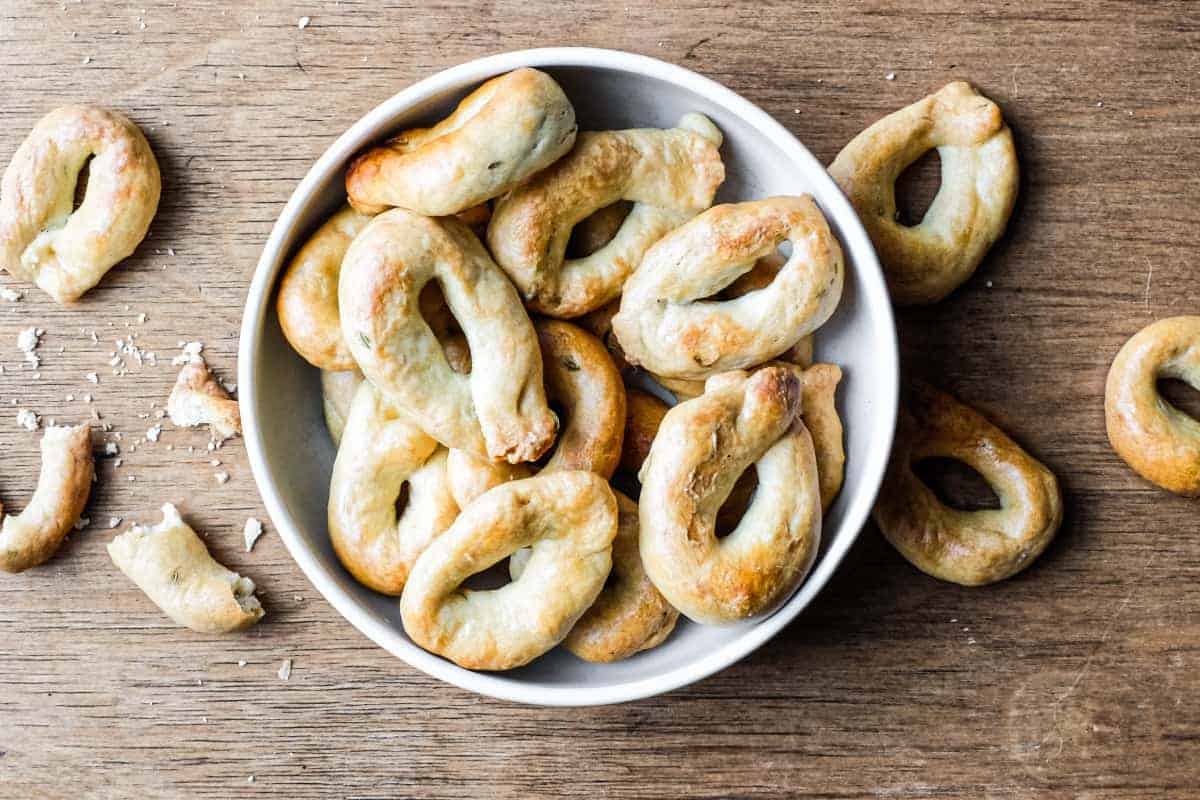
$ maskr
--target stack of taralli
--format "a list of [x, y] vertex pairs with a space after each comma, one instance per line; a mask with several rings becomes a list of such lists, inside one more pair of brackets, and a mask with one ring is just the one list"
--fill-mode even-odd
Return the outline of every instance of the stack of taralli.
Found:
[[[1012, 136], [997, 105], [964, 82], [953, 82], [931, 95], [880, 120], [851, 140], [828, 169], [853, 203], [877, 251], [895, 304], [928, 304], [942, 300], [968, 279], [1006, 227], [1018, 192], [1018, 165]], [[894, 449], [873, 515], [883, 533], [904, 557], [924, 572], [943, 580], [973, 586], [1006, 579], [1030, 564], [1054, 538], [1062, 519], [1062, 497], [1054, 475], [981, 414], [937, 389], [913, 379], [903, 389]], [[978, 472], [998, 495], [1000, 508], [966, 511], [946, 506], [913, 470], [919, 462], [932, 458], [956, 459]], [[898, 223], [894, 183], [906, 168], [935, 148], [942, 163], [942, 184], [922, 220], [912, 227]]]
[[[296, 251], [281, 281], [277, 306], [284, 332], [298, 353], [322, 371], [323, 407], [337, 450], [327, 513], [332, 546], [348, 572], [373, 591], [398, 597], [404, 627], [415, 643], [470, 669], [499, 670], [521, 666], [559, 645], [587, 661], [616, 662], [668, 639], [680, 613], [701, 624], [729, 623], [771, 613], [802, 583], [818, 552], [823, 514], [840, 490], [845, 457], [834, 395], [842, 372], [835, 364], [812, 364], [812, 334], [834, 314], [842, 292], [844, 265], [840, 246], [811, 196], [785, 196], [712, 206], [725, 175], [719, 130], [701, 114], [686, 113], [674, 128], [578, 132], [571, 102], [550, 75], [524, 68], [487, 81], [431, 129], [405, 131], [355, 158], [346, 175], [347, 202]], [[666, 389], [659, 395], [625, 387], [628, 380], [649, 387], [652, 380]], [[473, 588], [488, 570], [500, 588]]]

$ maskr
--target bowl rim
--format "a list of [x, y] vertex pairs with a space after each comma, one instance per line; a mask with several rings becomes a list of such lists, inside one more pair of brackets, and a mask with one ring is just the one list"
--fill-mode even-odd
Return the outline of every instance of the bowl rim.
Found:
[[[797, 617], [825, 585], [859, 535], [881, 485], [894, 434], [899, 388], [898, 344], [891, 306], [876, 254], [856, 213], [820, 162], [781, 123], [733, 90], [683, 67], [643, 55], [608, 49], [580, 47], [547, 47], [504, 52], [450, 67], [415, 83], [381, 102], [344, 132], [321, 155], [294, 190], [271, 230], [250, 282], [240, 334], [238, 376], [245, 442], [253, 475], [269, 515], [290, 554], [316, 589], [343, 617], [375, 643], [418, 670], [460, 688], [502, 700], [545, 706], [590, 706], [638, 700], [681, 688], [730, 666], [761, 646]], [[832, 545], [785, 604], [738, 637], [695, 660], [673, 667], [665, 673], [601, 687], [562, 687], [511, 679], [504, 673], [473, 672], [422, 649], [363, 608], [355, 598], [337, 584], [302, 540], [299, 524], [287, 510], [269, 470], [257, 414], [258, 390], [253, 367], [278, 273], [285, 261], [282, 246], [314, 192], [334, 171], [341, 171], [363, 142], [378, 139], [393, 116], [439, 93], [475, 85], [495, 75], [523, 67], [595, 67], [630, 72], [671, 83], [711, 99], [755, 128], [813, 176], [814, 194], [839, 227], [842, 242], [867, 280], [858, 280], [857, 287], [884, 316], [878, 322], [890, 333], [884, 352], [876, 354], [888, 367], [872, 377], [874, 401], [892, 419], [862, 464], [863, 486], [846, 508], [842, 523], [849, 532]]]

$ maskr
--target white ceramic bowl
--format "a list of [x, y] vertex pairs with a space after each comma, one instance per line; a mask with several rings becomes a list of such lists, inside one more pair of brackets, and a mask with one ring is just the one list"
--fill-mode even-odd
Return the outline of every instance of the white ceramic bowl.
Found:
[[[892, 313], [876, 256], [854, 211], [821, 165], [783, 126], [736, 93], [685, 69], [643, 56], [598, 49], [551, 48], [505, 53], [447, 69], [400, 92], [360, 119], [326, 151], [296, 188], [269, 237], [249, 290], [241, 334], [239, 372], [241, 411], [251, 466], [271, 519], [295, 560], [320, 592], [359, 630], [413, 667], [460, 687], [502, 699], [549, 705], [583, 705], [621, 702], [666, 692], [713, 674], [753, 651], [795, 618], [826, 583], [863, 526], [879, 487], [892, 440], [898, 389], [898, 357]], [[557, 78], [573, 102], [582, 128], [671, 127], [683, 113], [696, 110], [709, 116], [726, 135], [722, 153], [727, 172], [718, 203], [806, 192], [814, 195], [843, 244], [847, 265], [846, 287], [838, 312], [817, 334], [817, 357], [842, 365], [845, 376], [838, 395], [846, 432], [847, 468], [845, 486], [826, 520], [820, 557], [801, 588], [772, 616], [727, 627], [705, 627], [682, 621], [665, 645], [617, 664], [589, 665], [559, 648], [526, 667], [503, 673], [474, 673], [419, 648], [403, 633], [397, 601], [360, 586], [338, 563], [327, 536], [326, 509], [329, 478], [335, 451], [323, 422], [318, 373], [291, 350], [280, 331], [274, 301], [280, 271], [295, 247], [344, 200], [343, 171], [354, 153], [402, 128], [427, 124], [445, 115], [462, 97], [486, 79], [522, 66], [539, 67]]]

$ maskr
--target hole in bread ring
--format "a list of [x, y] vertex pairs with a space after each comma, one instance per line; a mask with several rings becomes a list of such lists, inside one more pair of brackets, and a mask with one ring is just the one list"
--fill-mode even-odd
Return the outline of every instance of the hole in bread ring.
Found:
[[1157, 380], [1168, 378], [1180, 380], [1195, 388], [1200, 387], [1200, 316], [1179, 316], [1157, 321], [1144, 328], [1127, 341], [1114, 360], [1108, 374], [1105, 396], [1106, 423], [1109, 440], [1119, 456], [1144, 478], [1172, 492], [1191, 497], [1200, 495], [1200, 422], [1165, 400], [1157, 387]]
[[257, 623], [265, 613], [257, 596], [254, 582], [225, 567], [214, 559], [196, 532], [182, 520], [175, 506], [169, 503], [162, 506], [163, 520], [156, 526], [135, 526], [112, 540], [107, 547], [111, 560], [128, 577], [168, 616], [178, 624], [200, 633], [226, 633], [245, 629]]
[[[514, 463], [536, 459], [553, 443], [557, 423], [546, 404], [537, 336], [514, 289], [469, 229], [453, 218], [433, 219], [395, 208], [374, 218], [353, 242], [344, 260], [339, 285], [339, 302], [343, 332], [365, 376], [443, 445]], [[423, 288], [433, 279], [439, 283], [451, 312], [468, 340], [473, 367], [468, 376], [453, 371], [443, 347], [420, 312], [418, 298]]]
[[88, 425], [74, 427], [54, 426], [47, 428], [40, 443], [41, 465], [37, 486], [27, 506], [20, 514], [4, 516], [0, 532], [0, 568], [7, 572], [19, 572], [42, 563], [55, 553], [84, 510], [92, 484], [94, 468]]
[[[509, 483], [488, 492], [464, 509], [452, 526], [422, 553], [409, 576], [400, 604], [404, 628], [416, 644], [469, 669], [502, 670], [520, 667], [559, 644], [600, 593], [612, 566], [612, 543], [617, 531], [617, 504], [604, 478], [583, 471], [561, 471]], [[526, 546], [532, 549], [522, 577], [498, 589], [483, 591], [464, 588], [464, 582]]]
[[[569, 652], [586, 661], [602, 663], [616, 662], [663, 643], [674, 629], [679, 612], [670, 605], [646, 575], [639, 549], [638, 505], [622, 493], [614, 491], [618, 508], [618, 530], [613, 542], [612, 569], [599, 596], [575, 625], [562, 643]], [[518, 550], [509, 559], [509, 569], [513, 580], [519, 579], [531, 555], [530, 550]]]
[[[459, 510], [451, 494], [447, 472], [447, 451], [389, 403], [366, 381], [356, 391], [332, 473], [328, 509], [328, 520], [331, 542], [340, 561], [357, 580], [377, 592], [399, 596], [413, 563], [430, 541], [451, 525]], [[402, 509], [397, 506], [407, 487], [407, 499]]]
[[[1029, 565], [1052, 540], [1062, 520], [1062, 501], [1056, 477], [1003, 432], [976, 411], [928, 385], [914, 380], [905, 392], [891, 461], [873, 513], [884, 536], [915, 566], [934, 577], [967, 586], [983, 585], [1007, 578]], [[976, 471], [989, 483], [1001, 503], [999, 510], [961, 511], [945, 506], [913, 470], [913, 464], [934, 457], [957, 459]]]
[[[497, 202], [487, 235], [490, 249], [532, 310], [557, 318], [574, 318], [610, 302], [620, 294], [622, 285], [654, 241], [710, 205], [717, 188], [724, 179], [724, 168], [718, 151], [722, 135], [708, 119], [695, 113], [685, 115], [674, 129], [638, 129], [581, 133], [572, 152]], [[567, 260], [565, 256], [573, 228], [591, 215], [624, 199], [634, 205], [609, 242], [587, 256]]]
[[[157, 210], [161, 187], [158, 164], [141, 130], [123, 115], [100, 107], [71, 105], [56, 109], [43, 117], [16, 151], [0, 183], [0, 266], [15, 276], [35, 283], [60, 304], [74, 301], [99, 282], [108, 270], [133, 253], [144, 237]], [[75, 189], [84, 164], [88, 165], [88, 183], [85, 195], [76, 208]]]
[[447, 216], [506, 193], [523, 180], [548, 166], [573, 147], [577, 130], [574, 109], [558, 84], [546, 73], [525, 67], [489, 80], [461, 101], [452, 114], [431, 128], [406, 130], [383, 145], [370, 150], [353, 160], [346, 177], [346, 189], [352, 205], [365, 213], [378, 213], [393, 205], [430, 216]]
[[[750, 367], [781, 355], [830, 318], [841, 296], [844, 270], [841, 248], [817, 206], [809, 196], [775, 198], [713, 207], [665, 236], [652, 247], [624, 287], [619, 311], [611, 323], [627, 359], [656, 375], [672, 378], [696, 379], [732, 369]], [[784, 240], [792, 245], [792, 253], [767, 286], [728, 300], [704, 300], [752, 269], [761, 257], [772, 254]]]
[[[810, 436], [798, 416], [801, 399], [800, 380], [785, 367], [766, 367], [752, 374], [734, 371], [711, 378], [702, 396], [675, 406], [664, 418], [641, 473], [643, 487], [639, 502], [641, 552], [648, 575], [667, 600], [685, 615], [698, 622], [723, 624], [772, 611], [795, 590], [815, 559], [821, 531], [820, 497], [817, 470]], [[718, 540], [715, 534], [715, 516], [740, 475], [753, 463], [760, 483], [739, 525], [727, 536]]]
[[484, 491], [506, 482], [527, 477], [535, 472], [562, 470], [586, 470], [608, 478], [616, 469], [621, 457], [626, 404], [626, 393], [619, 374], [601, 342], [578, 326], [558, 320], [539, 319], [534, 322], [540, 347], [547, 398], [563, 410], [558, 437], [544, 464], [539, 469], [534, 465], [515, 465], [484, 459], [456, 449], [452, 451], [450, 461], [451, 482], [457, 503], [464, 507]]
[[[859, 134], [841, 151], [829, 169], [859, 215], [878, 254], [894, 301], [902, 305], [931, 303], [940, 300], [969, 278], [993, 243], [1003, 234], [1018, 191], [1018, 166], [1012, 135], [997, 105], [964, 82], [952, 82], [935, 93], [880, 120]], [[898, 222], [894, 183], [904, 170], [934, 147], [941, 159], [941, 186], [920, 223], [909, 227]]]

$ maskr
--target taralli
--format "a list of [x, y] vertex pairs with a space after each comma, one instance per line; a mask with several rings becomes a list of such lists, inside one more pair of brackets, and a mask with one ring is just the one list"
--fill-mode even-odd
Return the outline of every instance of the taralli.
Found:
[[[486, 239], [497, 262], [508, 274], [531, 309], [553, 317], [573, 318], [600, 307], [617, 297], [625, 281], [653, 242], [709, 205], [725, 174], [718, 150], [723, 136], [707, 118], [695, 113], [685, 115], [674, 130], [642, 129], [581, 133], [574, 149], [559, 161], [497, 202]], [[574, 259], [564, 258], [573, 227], [594, 213], [623, 199], [635, 204], [610, 242], [590, 255]]]
[[[415, 563], [401, 599], [400, 609], [405, 630], [418, 645], [469, 669], [509, 670], [527, 663], [560, 643], [601, 592], [612, 565], [612, 543], [617, 531], [617, 504], [604, 478], [583, 471], [560, 471], [498, 486], [465, 508], [450, 529], [434, 540]], [[532, 551], [520, 578], [497, 590], [473, 590], [463, 587], [464, 581], [527, 546]]]
[[207, 423], [216, 439], [225, 439], [241, 433], [241, 424], [238, 404], [212, 374], [202, 358], [197, 357], [184, 365], [168, 398], [167, 409], [169, 417], [174, 424], [181, 427], [195, 427]]
[[[574, 626], [562, 643], [567, 650], [582, 659], [593, 662], [614, 662], [662, 644], [674, 629], [680, 612], [670, 606], [645, 573], [639, 549], [638, 505], [620, 492], [615, 492], [618, 508], [618, 529], [613, 544], [613, 567], [605, 587], [592, 605]], [[514, 580], [519, 579], [531, 554], [530, 550], [518, 550], [510, 559], [510, 571]]]
[[[600, 341], [579, 327], [563, 321], [540, 319], [535, 324], [541, 351], [547, 397], [561, 412], [560, 429], [554, 450], [540, 470], [586, 470], [608, 478], [613, 474], [621, 457], [626, 397], [620, 375]], [[457, 502], [464, 506], [484, 491], [507, 481], [528, 477], [531, 471], [528, 467], [487, 460], [456, 450], [450, 463], [451, 481]]]
[[[430, 541], [449, 527], [459, 510], [451, 494], [446, 466], [446, 450], [388, 404], [370, 384], [363, 381], [355, 395], [332, 474], [328, 507], [329, 530], [335, 553], [349, 572], [364, 585], [383, 594], [400, 595], [413, 563]], [[397, 507], [406, 484], [409, 492], [402, 509]]]
[[320, 226], [289, 262], [281, 282], [277, 300], [277, 311], [281, 328], [292, 347], [311, 364], [325, 370], [345, 371], [355, 369], [356, 363], [343, 337], [338, 310], [338, 282], [342, 261], [353, 239], [371, 221], [369, 217], [345, 206]]
[[352, 205], [365, 213], [378, 213], [393, 205], [429, 216], [449, 216], [503, 194], [572, 149], [577, 129], [573, 107], [557, 83], [541, 70], [522, 68], [490, 80], [466, 97], [451, 115], [431, 128], [407, 130], [382, 146], [367, 151], [352, 163], [346, 177], [346, 189]]
[[[676, 406], [666, 414], [641, 473], [642, 490], [639, 502], [641, 555], [648, 575], [671, 605], [696, 622], [722, 624], [770, 612], [790, 596], [808, 571], [816, 555], [821, 532], [820, 492], [811, 439], [799, 417], [801, 390], [799, 378], [788, 368], [768, 367], [754, 373], [730, 372], [710, 378], [704, 395]], [[716, 515], [740, 475], [753, 464], [760, 484], [739, 524], [725, 538], [716, 538]]]
[[265, 613], [255, 593], [255, 582], [224, 567], [213, 558], [196, 532], [183, 521], [175, 507], [169, 503], [162, 506], [163, 521], [153, 527], [135, 526], [112, 540], [107, 549], [114, 564], [142, 590], [165, 614], [178, 624], [200, 633], [224, 633], [245, 629], [258, 622]]
[[836, 407], [836, 391], [842, 377], [842, 369], [836, 365], [818, 363], [806, 369], [792, 368], [801, 376], [802, 396], [802, 419], [812, 438], [819, 479], [822, 511], [828, 511], [841, 489], [844, 480], [845, 458], [843, 426]]
[[0, 569], [14, 574], [42, 563], [54, 554], [83, 512], [95, 474], [88, 425], [73, 427], [53, 426], [46, 429], [40, 444], [42, 462], [37, 486], [30, 501], [21, 514], [4, 516], [0, 531]]
[[[1007, 578], [1031, 564], [1053, 538], [1062, 520], [1062, 500], [1055, 476], [979, 413], [926, 384], [913, 381], [905, 393], [889, 467], [874, 510], [875, 519], [885, 537], [917, 568], [938, 579], [969, 586], [983, 585]], [[1000, 509], [962, 511], [945, 506], [913, 470], [914, 465], [929, 458], [955, 458], [979, 472], [1000, 499]]]
[[[960, 80], [949, 84], [937, 92], [878, 121], [854, 138], [840, 153], [828, 169], [858, 213], [880, 258], [894, 302], [904, 305], [933, 303], [945, 297], [971, 276], [990, 247], [1004, 232], [1018, 191], [1018, 165], [1012, 136], [997, 105]], [[936, 148], [941, 161], [941, 186], [919, 225], [905, 226], [896, 220], [895, 182], [902, 172], [925, 153]]]
[[[160, 172], [152, 151], [140, 129], [120, 113], [99, 107], [69, 105], [54, 110], [41, 119], [13, 156], [0, 184], [0, 266], [18, 278], [32, 281], [59, 303], [72, 302], [96, 285], [108, 270], [133, 253], [146, 234], [157, 209], [160, 195]], [[79, 207], [73, 210], [78, 179], [86, 164], [88, 168], [87, 188]]]
[[335, 445], [339, 445], [349, 415], [350, 407], [356, 392], [363, 379], [362, 373], [356, 369], [347, 371], [321, 371], [322, 402], [323, 412], [327, 427]]
[[1166, 401], [1158, 392], [1157, 380], [1169, 378], [1181, 380], [1195, 387], [1200, 386], [1200, 316], [1181, 316], [1156, 321], [1138, 332], [1121, 348], [1108, 373], [1105, 397], [1105, 408], [1108, 437], [1114, 449], [1141, 476], [1167, 490], [1190, 497], [1200, 495], [1200, 423]]
[[[374, 218], [352, 244], [345, 258], [338, 290], [343, 332], [364, 374], [395, 404], [405, 409], [431, 436], [447, 446], [514, 463], [536, 459], [553, 443], [557, 422], [546, 404], [537, 336], [516, 292], [473, 234], [458, 220], [430, 218], [395, 208]], [[418, 310], [418, 296], [428, 282], [438, 280], [451, 311], [469, 341], [473, 367], [468, 376], [451, 369], [442, 346]]]
[[[754, 366], [782, 354], [821, 325], [834, 313], [842, 292], [844, 265], [840, 246], [811, 197], [801, 195], [713, 207], [668, 234], [648, 250], [641, 264], [624, 287], [619, 311], [611, 323], [628, 361], [667, 378], [704, 378], [722, 371]], [[768, 286], [735, 299], [720, 301], [703, 301], [753, 267], [758, 258], [773, 252], [784, 241], [791, 243], [792, 254]]]

